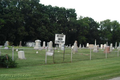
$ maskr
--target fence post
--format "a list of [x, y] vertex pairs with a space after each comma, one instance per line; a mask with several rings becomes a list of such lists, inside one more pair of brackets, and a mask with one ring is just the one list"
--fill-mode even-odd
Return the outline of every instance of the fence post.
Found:
[[118, 48], [117, 56], [119, 56], [119, 50]]
[[107, 51], [106, 49], [105, 56], [107, 60]]
[[91, 59], [91, 47], [90, 49], [90, 61]]
[[47, 65], [47, 54], [45, 52], [45, 62]]
[[55, 50], [54, 48], [53, 55], [53, 63], [55, 63], [54, 58]]
[[12, 61], [14, 61], [14, 47], [12, 47]]
[[64, 46], [63, 57], [63, 62], [65, 58], [65, 44]]
[[71, 63], [72, 61], [72, 48], [71, 50]]

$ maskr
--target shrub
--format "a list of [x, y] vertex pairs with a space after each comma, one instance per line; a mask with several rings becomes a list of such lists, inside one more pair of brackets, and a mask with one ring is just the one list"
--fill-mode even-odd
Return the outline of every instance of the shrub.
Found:
[[10, 68], [17, 67], [17, 63], [14, 61], [12, 61], [12, 59], [9, 55], [5, 54], [7, 55], [0, 56], [0, 67], [6, 67]]

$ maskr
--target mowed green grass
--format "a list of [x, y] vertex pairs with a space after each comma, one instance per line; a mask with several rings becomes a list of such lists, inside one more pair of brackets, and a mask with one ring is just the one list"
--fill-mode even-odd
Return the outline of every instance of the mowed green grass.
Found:
[[[120, 57], [116, 55], [119, 53], [115, 52], [118, 50], [115, 50], [107, 55], [107, 59], [105, 56], [105, 53], [103, 53], [103, 50], [99, 50], [99, 52], [97, 53], [93, 53], [93, 51], [91, 51], [92, 56], [92, 60], [90, 60], [90, 50], [88, 49], [84, 49], [78, 50], [78, 52], [72, 55], [73, 57], [71, 63], [71, 51], [70, 49], [66, 49], [65, 52], [64, 62], [63, 59], [63, 51], [57, 50], [55, 50], [54, 60], [54, 64], [53, 62], [53, 58], [52, 56], [48, 56], [47, 64], [45, 64], [45, 50], [38, 50], [38, 54], [36, 54], [37, 49], [36, 51], [32, 48], [27, 49], [26, 47], [23, 47], [25, 52], [25, 57], [27, 58], [23, 60], [19, 59], [18, 60], [18, 56], [17, 51], [14, 51], [14, 53], [15, 59], [18, 64], [18, 67], [16, 68], [0, 68], [0, 80], [106, 80], [115, 77], [120, 76]], [[12, 55], [12, 50], [10, 49], [8, 50], [1, 50], [2, 54], [9, 54], [11, 57]]]

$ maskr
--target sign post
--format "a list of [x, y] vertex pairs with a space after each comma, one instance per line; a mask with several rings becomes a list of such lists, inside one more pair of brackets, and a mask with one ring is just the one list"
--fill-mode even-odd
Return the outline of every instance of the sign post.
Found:
[[65, 47], [64, 43], [65, 45], [65, 37], [67, 37], [63, 34], [55, 34], [55, 44], [64, 45], [63, 47], [64, 48], [63, 51], [64, 49], [63, 54], [63, 60], [64, 62], [65, 52]]

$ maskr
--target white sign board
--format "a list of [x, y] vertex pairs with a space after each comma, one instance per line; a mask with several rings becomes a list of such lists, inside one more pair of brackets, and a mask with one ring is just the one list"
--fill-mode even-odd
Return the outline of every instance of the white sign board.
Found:
[[46, 52], [46, 55], [49, 56], [53, 56], [53, 52]]
[[55, 34], [55, 44], [65, 44], [65, 37], [67, 37], [63, 34]]

